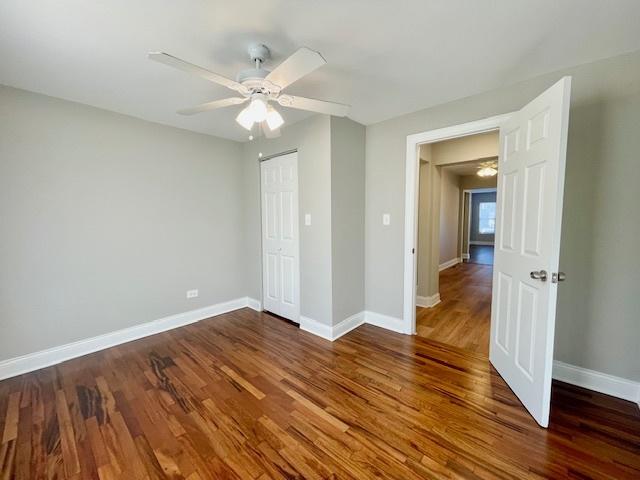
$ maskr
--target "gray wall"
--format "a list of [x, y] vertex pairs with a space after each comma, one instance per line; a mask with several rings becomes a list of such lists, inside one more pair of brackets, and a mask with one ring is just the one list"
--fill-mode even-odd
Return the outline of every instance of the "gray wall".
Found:
[[[246, 296], [243, 243], [243, 215], [244, 209], [240, 144], [151, 123], [107, 111], [7, 87], [0, 87], [0, 300], [0, 360], [48, 348], [236, 298]], [[199, 288], [199, 298], [186, 300], [185, 290]]]
[[[300, 251], [301, 289], [301, 315], [328, 325], [332, 325], [332, 285], [331, 202], [331, 149], [330, 116], [317, 115], [283, 128], [281, 137], [274, 139], [259, 138], [243, 145], [245, 181], [244, 187], [246, 208], [245, 221], [247, 276], [248, 293], [251, 297], [262, 298], [261, 275], [261, 232], [260, 187], [258, 152], [266, 156], [298, 148]], [[304, 213], [311, 214], [312, 221], [310, 226], [304, 226]]]
[[472, 193], [471, 201], [472, 205], [471, 212], [471, 225], [469, 238], [471, 242], [489, 242], [494, 243], [495, 239], [495, 234], [483, 234], [479, 233], [479, 204], [482, 202], [496, 202], [496, 192], [486, 192], [484, 193]]
[[[564, 75], [573, 75], [573, 88], [568, 149], [561, 257], [560, 262], [569, 279], [559, 289], [555, 358], [566, 362], [635, 380], [640, 380], [640, 364], [637, 353], [640, 340], [640, 294], [640, 260], [636, 246], [640, 228], [635, 197], [640, 178], [640, 134], [640, 52], [548, 74], [517, 85], [460, 100], [368, 126], [366, 134], [366, 309], [400, 318], [403, 305], [403, 232], [406, 135], [517, 110]], [[383, 227], [378, 220], [383, 212], [391, 213], [393, 221], [391, 227]]]
[[345, 118], [331, 117], [331, 185], [332, 231], [333, 325], [364, 310], [364, 260], [365, 178], [365, 126]]
[[441, 168], [441, 197], [439, 213], [439, 220], [440, 224], [439, 235], [439, 266], [458, 257], [459, 223], [459, 206], [460, 198], [459, 177], [445, 168]]

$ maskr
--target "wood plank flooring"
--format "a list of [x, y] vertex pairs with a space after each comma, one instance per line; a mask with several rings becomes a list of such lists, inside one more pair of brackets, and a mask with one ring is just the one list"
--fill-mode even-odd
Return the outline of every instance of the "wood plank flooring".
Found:
[[129, 343], [22, 376], [0, 382], [0, 479], [166, 478], [186, 479], [351, 478], [359, 479], [486, 478], [640, 478], [640, 417], [636, 405], [562, 384], [554, 384], [550, 429], [538, 428], [488, 362], [486, 356], [421, 338], [396, 334], [365, 324], [332, 344], [266, 314], [243, 309], [188, 326]]
[[487, 265], [493, 265], [494, 261], [494, 245], [469, 245], [469, 258], [468, 263], [473, 263]]
[[441, 303], [431, 308], [417, 307], [416, 316], [416, 329], [418, 335], [456, 347], [487, 355], [489, 351], [489, 343], [491, 311], [492, 266], [467, 263], [461, 263], [440, 272], [440, 291]]

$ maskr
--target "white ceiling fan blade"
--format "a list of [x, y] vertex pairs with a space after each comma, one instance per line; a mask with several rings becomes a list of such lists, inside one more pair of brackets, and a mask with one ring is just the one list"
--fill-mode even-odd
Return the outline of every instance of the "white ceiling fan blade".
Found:
[[261, 125], [262, 130], [265, 137], [269, 139], [281, 137], [281, 133], [280, 128], [278, 128], [274, 130], [269, 129], [269, 128], [266, 124], [264, 121]]
[[178, 58], [163, 52], [149, 52], [148, 58], [155, 61], [204, 78], [215, 83], [219, 84], [243, 94], [248, 94], [248, 89], [240, 83], [218, 74], [198, 66], [182, 60]]
[[283, 89], [294, 82], [310, 73], [326, 63], [325, 59], [317, 52], [303, 46], [290, 56], [274, 69], [265, 79]]
[[350, 106], [348, 105], [302, 97], [289, 95], [282, 95], [276, 99], [280, 105], [291, 108], [316, 112], [335, 116], [344, 117], [349, 113]]
[[205, 103], [189, 108], [178, 110], [177, 114], [178, 113], [182, 115], [191, 115], [206, 111], [217, 109], [234, 105], [238, 105], [243, 103], [249, 100], [249, 98], [232, 97], [226, 99], [218, 100]]

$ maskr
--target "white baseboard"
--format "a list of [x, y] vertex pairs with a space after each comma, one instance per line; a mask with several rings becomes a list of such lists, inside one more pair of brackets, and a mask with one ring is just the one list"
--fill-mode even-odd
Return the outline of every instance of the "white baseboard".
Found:
[[393, 317], [370, 311], [365, 311], [365, 323], [391, 330], [396, 332], [406, 334], [411, 332], [405, 332], [405, 325], [403, 320], [398, 318]]
[[471, 241], [470, 240], [469, 245], [490, 246], [494, 246], [495, 242], [481, 241]]
[[442, 271], [455, 265], [461, 262], [461, 258], [456, 258], [449, 260], [439, 265], [439, 271]]
[[556, 360], [553, 367], [553, 378], [557, 380], [619, 398], [637, 403], [640, 408], [640, 383], [611, 375], [572, 365]]
[[247, 296], [233, 300], [169, 316], [152, 321], [112, 332], [28, 354], [22, 356], [0, 361], [0, 380], [26, 373], [63, 362], [78, 357], [144, 337], [200, 321], [218, 315], [249, 306], [250, 300]]
[[364, 323], [364, 312], [360, 312], [345, 319], [334, 326], [330, 326], [305, 316], [300, 316], [300, 327], [301, 329], [330, 341], [334, 341], [350, 331], [356, 328]]
[[470, 254], [468, 253], [462, 253], [461, 256], [461, 260], [469, 260], [470, 258]]
[[332, 327], [313, 319], [301, 315], [299, 325], [300, 329], [321, 337], [327, 340], [333, 341], [333, 336]]
[[416, 296], [416, 306], [427, 308], [430, 308], [440, 303], [440, 295], [441, 294], [437, 293], [433, 295], [428, 297]]
[[352, 330], [365, 323], [365, 312], [363, 311], [349, 317], [345, 319], [336, 325], [333, 326], [333, 330], [334, 340], [342, 336]]
[[405, 333], [405, 326], [402, 319], [397, 318], [369, 311], [363, 311], [348, 318], [333, 326], [330, 326], [307, 317], [300, 316], [300, 327], [301, 329], [330, 341], [334, 341], [350, 331], [365, 323], [380, 327], [400, 333]]
[[261, 301], [250, 297], [247, 297], [247, 306], [252, 309], [256, 311], [261, 312], [263, 311]]

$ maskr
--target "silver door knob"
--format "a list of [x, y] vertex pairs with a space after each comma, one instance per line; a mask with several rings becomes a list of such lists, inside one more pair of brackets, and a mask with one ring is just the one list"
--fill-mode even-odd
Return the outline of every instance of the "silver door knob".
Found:
[[552, 273], [552, 280], [551, 278], [552, 283], [557, 283], [562, 282], [566, 280], [566, 274], [563, 272], [559, 272], [555, 273]]
[[539, 271], [534, 271], [530, 272], [530, 276], [532, 279], [536, 279], [545, 282], [547, 279], [547, 273], [544, 269]]

